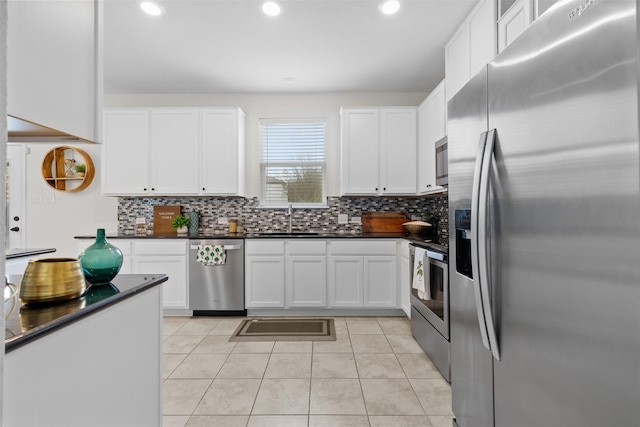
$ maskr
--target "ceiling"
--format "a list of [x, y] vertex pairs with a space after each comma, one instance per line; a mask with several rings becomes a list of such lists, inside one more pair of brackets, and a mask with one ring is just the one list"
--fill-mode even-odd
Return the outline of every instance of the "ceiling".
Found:
[[[163, 16], [154, 18], [142, 13], [134, 0], [106, 0], [104, 7], [104, 71], [105, 93], [306, 93], [331, 92], [430, 92], [444, 76], [444, 46], [478, 0], [402, 0], [402, 7], [396, 15], [384, 16], [378, 10], [378, 0], [281, 0], [283, 11], [278, 17], [265, 16], [261, 11], [259, 0], [159, 0], [166, 10]], [[294, 79], [291, 85], [285, 81], [289, 78]]]

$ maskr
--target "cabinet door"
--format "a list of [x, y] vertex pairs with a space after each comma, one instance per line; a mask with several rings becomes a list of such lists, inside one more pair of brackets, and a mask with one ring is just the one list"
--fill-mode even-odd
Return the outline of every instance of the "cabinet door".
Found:
[[284, 308], [284, 256], [245, 256], [245, 264], [246, 308]]
[[285, 279], [285, 288], [286, 292], [287, 306], [292, 307], [326, 307], [326, 297], [327, 290], [326, 283], [326, 256], [291, 256], [286, 258]]
[[410, 301], [411, 286], [410, 282], [411, 278], [411, 270], [410, 259], [408, 255], [408, 242], [404, 242], [400, 244], [407, 247], [406, 251], [407, 255], [402, 254], [400, 257], [399, 267], [398, 282], [397, 287], [398, 285], [400, 296], [400, 303], [401, 307], [408, 317], [410, 317], [411, 308]]
[[470, 79], [470, 66], [467, 39], [467, 30], [466, 23], [463, 23], [453, 36], [445, 48], [445, 64], [446, 86], [446, 98], [448, 102], [464, 85]]
[[148, 166], [150, 133], [149, 132], [149, 113], [145, 110], [105, 110], [103, 126], [104, 132], [104, 141], [102, 157], [102, 193], [113, 195], [143, 195], [149, 192], [149, 170]]
[[329, 258], [329, 272], [328, 287], [329, 307], [362, 307], [363, 303], [363, 258], [359, 256], [333, 256]]
[[200, 121], [201, 130], [199, 164], [200, 175], [199, 180], [199, 190], [200, 194], [231, 195], [243, 195], [243, 186], [244, 182], [243, 171], [244, 164], [242, 135], [239, 124], [239, 110], [206, 110], [201, 112]]
[[90, 141], [97, 141], [95, 118], [97, 89], [102, 90], [96, 84], [96, 38], [100, 31], [96, 26], [98, 15], [96, 11], [98, 3], [91, 0], [75, 1], [10, 1], [5, 3], [7, 8], [7, 43], [12, 47], [7, 50], [7, 114], [62, 131]]
[[385, 109], [380, 112], [380, 132], [381, 174], [382, 194], [412, 195], [416, 193], [416, 159], [417, 129], [416, 108], [410, 109]]
[[198, 125], [198, 112], [194, 110], [151, 110], [151, 146], [150, 150], [151, 182], [151, 194], [198, 194], [198, 142], [199, 138]]
[[498, 20], [498, 52], [501, 52], [505, 48], [523, 32], [531, 24], [532, 6], [530, 0], [519, 0], [514, 4], [513, 4], [503, 16]]
[[443, 190], [442, 186], [436, 186], [435, 181], [436, 176], [435, 165], [435, 143], [446, 135], [446, 112], [445, 89], [445, 81], [443, 80], [431, 93], [420, 106], [418, 119], [419, 123], [418, 142], [417, 156], [418, 160], [418, 184], [417, 193], [422, 194]]
[[186, 256], [135, 256], [133, 259], [133, 272], [137, 274], [167, 274], [168, 280], [162, 284], [163, 300], [163, 307], [166, 309], [188, 309], [187, 267]]
[[342, 128], [341, 145], [342, 157], [341, 161], [342, 183], [342, 194], [378, 194], [379, 190], [379, 118], [378, 109], [342, 109]]
[[474, 76], [477, 72], [494, 58], [496, 54], [496, 2], [492, 0], [484, 0], [472, 11], [468, 18], [470, 69], [470, 77]]
[[396, 307], [397, 303], [396, 268], [396, 256], [369, 256], [364, 258], [364, 307]]

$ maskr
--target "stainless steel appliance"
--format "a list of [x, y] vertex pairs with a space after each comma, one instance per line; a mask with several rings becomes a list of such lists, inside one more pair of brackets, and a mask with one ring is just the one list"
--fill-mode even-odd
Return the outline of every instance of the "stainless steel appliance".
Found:
[[[189, 262], [189, 306], [194, 316], [203, 315], [246, 315], [244, 292], [244, 241], [240, 239], [230, 239], [206, 240], [190, 239]], [[205, 265], [197, 260], [197, 250], [199, 245], [223, 245], [226, 256], [225, 264], [219, 265]]]
[[[449, 279], [447, 248], [439, 245], [431, 244], [424, 247], [426, 254], [424, 275], [425, 279], [425, 286], [428, 286], [430, 299], [421, 298], [417, 290], [412, 287], [413, 277], [413, 266], [410, 281], [411, 293], [410, 297], [411, 305], [411, 328], [413, 336], [440, 371], [446, 380], [450, 382], [450, 354], [449, 331]], [[414, 265], [416, 243], [411, 243], [410, 248], [410, 266]]]
[[436, 181], [436, 185], [443, 186], [448, 185], [448, 140], [446, 136], [441, 139], [435, 143], [435, 159]]
[[638, 27], [635, 0], [564, 0], [556, 3], [448, 103], [450, 244], [451, 370], [453, 409], [458, 427], [637, 426], [640, 418], [640, 180], [638, 104]]

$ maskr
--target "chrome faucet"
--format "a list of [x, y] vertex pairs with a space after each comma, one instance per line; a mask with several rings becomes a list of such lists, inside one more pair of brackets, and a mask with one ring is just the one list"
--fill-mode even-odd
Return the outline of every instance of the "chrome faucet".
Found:
[[292, 232], [292, 216], [293, 210], [292, 203], [289, 203], [288, 210], [289, 221], [288, 226], [288, 231], [287, 231], [290, 235]]

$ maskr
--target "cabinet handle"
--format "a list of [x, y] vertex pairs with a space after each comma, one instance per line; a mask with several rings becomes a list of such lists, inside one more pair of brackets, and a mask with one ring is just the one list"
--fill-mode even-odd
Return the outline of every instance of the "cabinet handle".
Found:
[[147, 191], [147, 188], [143, 188], [143, 191]]
[[11, 230], [10, 231], [14, 232], [18, 232], [20, 230], [19, 227], [13, 227], [9, 229]]
[[426, 186], [427, 188], [431, 187], [431, 184], [427, 184]]
[[205, 188], [203, 186], [202, 190], [205, 191]]
[[14, 216], [13, 220], [15, 221], [19, 221], [20, 220], [19, 216]]
[[376, 186], [375, 191], [378, 191], [378, 188]]
[[386, 187], [385, 188], [384, 186], [383, 191], [386, 191]]
[[151, 191], [155, 191], [155, 188], [151, 188]]

